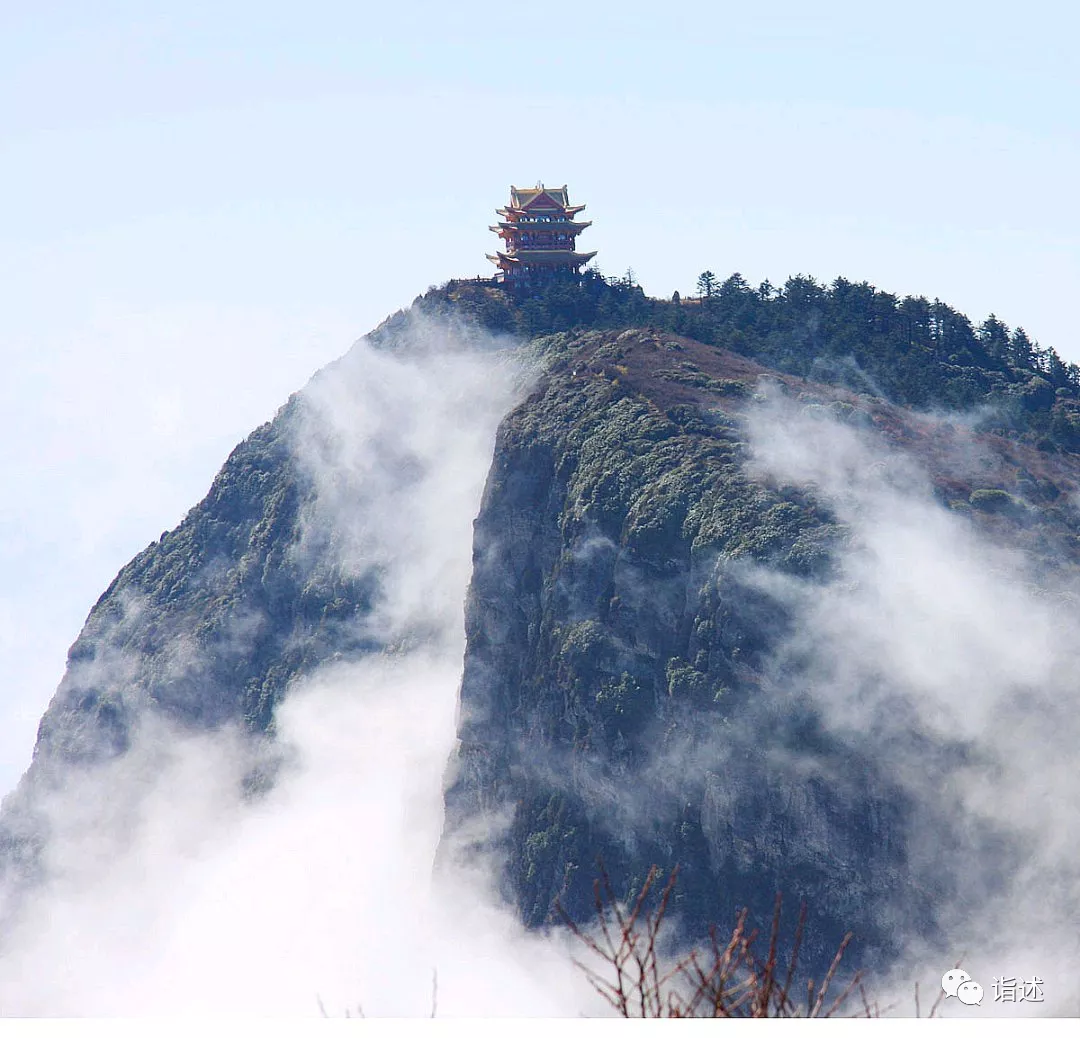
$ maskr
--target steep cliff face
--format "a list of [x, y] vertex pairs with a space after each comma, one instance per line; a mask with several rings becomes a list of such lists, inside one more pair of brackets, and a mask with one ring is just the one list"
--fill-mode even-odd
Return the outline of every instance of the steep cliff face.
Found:
[[202, 731], [237, 722], [254, 735], [270, 728], [274, 707], [291, 681], [334, 656], [354, 656], [377, 647], [377, 641], [364, 636], [360, 622], [370, 606], [377, 582], [372, 574], [344, 574], [324, 552], [301, 550], [303, 529], [316, 495], [312, 476], [300, 462], [295, 443], [311, 416], [309, 404], [299, 395], [232, 452], [203, 501], [177, 526], [127, 564], [95, 605], [69, 653], [66, 674], [41, 721], [32, 764], [15, 792], [6, 799], [0, 827], [3, 872], [13, 869], [25, 879], [37, 874], [50, 826], [40, 806], [52, 790], [78, 782], [78, 776], [126, 753], [141, 724], [153, 716], [165, 719], [182, 731]]
[[175, 530], [164, 534], [125, 566], [95, 606], [69, 654], [67, 674], [41, 723], [37, 754], [42, 761], [56, 757], [70, 763], [90, 761], [124, 751], [136, 715], [149, 703], [185, 725], [203, 728], [242, 718], [252, 730], [267, 728], [275, 704], [291, 677], [334, 653], [372, 647], [352, 642], [353, 621], [370, 606], [372, 583], [328, 571], [316, 554], [297, 552], [302, 516], [315, 497], [311, 477], [298, 463], [293, 444], [306, 404], [299, 396], [233, 451], [204, 499]]
[[[482, 439], [506, 409], [510, 391], [489, 337], [399, 314], [325, 370], [232, 452], [204, 499], [180, 523], [128, 563], [94, 606], [69, 655], [65, 676], [41, 720], [32, 763], [0, 814], [0, 872], [21, 881], [40, 878], [52, 824], [49, 798], [58, 792], [70, 799], [83, 777], [128, 754], [143, 728], [183, 735], [227, 728], [240, 732], [252, 756], [245, 783], [250, 793], [269, 787], [280, 760], [273, 746], [276, 708], [295, 683], [326, 663], [346, 664], [375, 652], [442, 643], [449, 625], [460, 630], [460, 595], [468, 574], [462, 573], [447, 604], [444, 573], [426, 574], [436, 584], [421, 596], [412, 567], [425, 565], [417, 546], [456, 537], [467, 548], [467, 528], [456, 532], [445, 508], [429, 516], [440, 500], [453, 505], [477, 482], [461, 459], [486, 461], [491, 445]], [[466, 397], [471, 414], [447, 429], [460, 407]], [[476, 504], [468, 496], [461, 507], [471, 512]]]
[[[912, 932], [933, 939], [944, 905], [980, 904], [1001, 888], [1021, 857], [1017, 832], [976, 811], [959, 826], [954, 809], [927, 790], [962, 790], [975, 769], [1009, 771], [962, 728], [920, 723], [916, 688], [938, 680], [935, 661], [892, 651], [887, 628], [914, 624], [916, 645], [943, 657], [953, 636], [977, 647], [942, 671], [939, 700], [987, 676], [972, 659], [982, 650], [958, 598], [928, 612], [925, 573], [909, 597], [886, 594], [873, 564], [893, 566], [893, 592], [925, 558], [905, 545], [924, 524], [953, 555], [1064, 597], [1080, 557], [1080, 524], [1072, 501], [1080, 485], [1080, 459], [1024, 427], [1015, 439], [976, 432], [977, 423], [916, 414], [871, 397], [785, 375], [716, 345], [653, 329], [566, 331], [521, 346], [543, 372], [528, 398], [505, 414], [511, 394], [481, 349], [475, 323], [450, 335], [414, 315], [393, 317], [373, 338], [382, 349], [416, 356], [392, 371], [357, 350], [321, 375], [232, 453], [202, 504], [124, 568], [93, 609], [70, 654], [68, 673], [42, 721], [32, 766], [0, 816], [0, 865], [24, 877], [38, 878], [49, 832], [47, 795], [127, 751], [146, 718], [163, 718], [182, 732], [237, 725], [261, 746], [273, 740], [275, 710], [293, 683], [325, 663], [439, 643], [456, 651], [464, 576], [428, 574], [414, 544], [441, 538], [447, 496], [459, 493], [458, 455], [486, 458], [496, 415], [504, 415], [474, 532], [473, 573], [467, 597], [458, 751], [450, 769], [445, 849], [481, 845], [498, 855], [505, 894], [531, 927], [550, 922], [557, 902], [578, 920], [590, 916], [598, 858], [621, 895], [639, 889], [651, 865], [681, 868], [676, 907], [690, 934], [730, 919], [739, 905], [767, 914], [776, 891], [809, 904], [808, 957], [827, 960], [845, 930], [858, 931], [863, 963], [889, 957]], [[1037, 693], [1031, 653], [1018, 655], [995, 710]], [[246, 777], [252, 791], [275, 781], [265, 754]], [[1057, 653], [1044, 671], [1056, 689], [1073, 658]], [[472, 355], [467, 378], [446, 358], [465, 341]], [[482, 295], [504, 318], [516, 304], [491, 288]], [[905, 724], [883, 724], [869, 703], [887, 703]], [[883, 546], [873, 532], [899, 522], [899, 535]], [[461, 417], [490, 411], [475, 429]]]
[[[813, 957], [829, 956], [845, 929], [860, 934], [862, 962], [888, 954], [899, 931], [932, 933], [940, 904], [997, 887], [1014, 862], [1012, 845], [988, 823], [957, 833], [948, 808], [919, 800], [870, 739], [842, 737], [823, 721], [813, 690], [814, 647], [799, 643], [799, 604], [842, 588], [853, 530], [820, 488], [776, 480], [754, 462], [749, 421], [809, 420], [871, 434], [926, 467], [928, 505], [1026, 551], [1033, 567], [1076, 560], [1075, 520], [1069, 510], [1044, 507], [1076, 488], [1077, 466], [863, 398], [770, 373], [743, 357], [666, 333], [628, 331], [554, 336], [541, 344], [550, 368], [541, 385], [503, 424], [475, 532], [474, 573], [467, 600], [460, 750], [448, 799], [450, 833], [476, 840], [475, 817], [488, 819], [482, 837], [504, 857], [503, 888], [532, 926], [556, 919], [556, 901], [578, 919], [590, 917], [598, 857], [620, 893], [637, 890], [651, 864], [681, 868], [677, 906], [692, 932], [708, 921], [731, 919], [742, 904], [767, 913], [776, 892], [810, 903]], [[970, 748], [927, 738], [910, 753], [944, 784]]]

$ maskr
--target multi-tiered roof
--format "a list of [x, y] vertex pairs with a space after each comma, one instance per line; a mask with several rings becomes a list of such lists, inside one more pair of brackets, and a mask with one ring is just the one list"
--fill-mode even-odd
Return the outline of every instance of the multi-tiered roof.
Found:
[[533, 280], [556, 271], [579, 272], [581, 266], [595, 256], [596, 252], [581, 253], [574, 250], [576, 236], [591, 225], [591, 221], [575, 221], [574, 217], [584, 209], [584, 205], [570, 206], [566, 184], [560, 188], [547, 188], [541, 183], [534, 188], [522, 189], [511, 186], [511, 204], [495, 211], [504, 219], [490, 228], [505, 242], [505, 249], [487, 257], [499, 267], [502, 279], [516, 282]]

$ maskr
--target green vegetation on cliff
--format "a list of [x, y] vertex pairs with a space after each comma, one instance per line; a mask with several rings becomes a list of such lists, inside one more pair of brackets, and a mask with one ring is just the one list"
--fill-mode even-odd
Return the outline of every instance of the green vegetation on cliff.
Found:
[[650, 298], [629, 279], [610, 280], [592, 272], [580, 281], [557, 281], [522, 296], [477, 282], [453, 281], [416, 301], [423, 311], [464, 314], [492, 330], [533, 337], [561, 331], [639, 327], [663, 329], [747, 356], [772, 369], [877, 395], [906, 406], [967, 410], [989, 404], [983, 428], [1033, 441], [1043, 450], [1080, 450], [1080, 368], [1031, 340], [1022, 328], [1011, 329], [992, 314], [978, 325], [943, 302], [919, 296], [898, 297], [866, 283], [838, 278], [829, 286], [803, 275], [790, 277], [781, 288], [765, 283], [754, 289], [739, 273], [714, 283], [700, 298], [668, 301]]
[[[780, 587], [827, 587], [851, 533], [814, 489], [776, 483], [750, 467], [745, 412], [773, 393], [797, 412], [869, 431], [924, 469], [936, 501], [1052, 570], [1080, 561], [1079, 519], [1067, 502], [1080, 485], [1078, 459], [974, 427], [919, 415], [875, 395], [823, 384], [768, 368], [757, 360], [653, 326], [647, 329], [562, 331], [533, 340], [547, 375], [502, 425], [475, 535], [475, 566], [466, 609], [467, 642], [458, 778], [448, 797], [450, 829], [478, 813], [513, 819], [500, 843], [506, 893], [533, 926], [551, 923], [556, 903], [580, 921], [589, 917], [597, 856], [602, 858], [620, 896], [634, 897], [652, 864], [682, 870], [675, 905], [692, 930], [747, 905], [764, 913], [777, 890], [811, 904], [814, 956], [825, 956], [852, 926], [863, 939], [858, 955], [887, 957], [893, 935], [880, 922], [898, 912], [931, 934], [935, 906], [953, 896], [949, 871], [929, 876], [910, 855], [922, 841], [945, 841], [950, 819], [914, 802], [873, 756], [843, 744], [821, 727], [796, 661], [782, 659], [793, 616]], [[985, 872], [972, 882], [994, 885], [1002, 857], [977, 850], [993, 843], [992, 833], [964, 834]], [[813, 778], [801, 779], [784, 762], [813, 760]]]
[[[777, 889], [811, 904], [812, 955], [831, 955], [842, 933], [854, 926], [875, 955], [888, 955], [890, 912], [922, 920], [956, 893], [952, 872], [919, 873], [918, 847], [949, 840], [949, 821], [915, 804], [879, 761], [826, 733], [781, 649], [793, 620], [777, 585], [827, 588], [853, 535], [822, 494], [760, 475], [749, 464], [747, 412], [773, 393], [797, 411], [870, 431], [922, 468], [938, 504], [1049, 570], [1080, 562], [1080, 518], [1069, 503], [1080, 487], [1078, 369], [991, 317], [977, 327], [941, 302], [893, 296], [843, 279], [822, 287], [807, 277], [753, 289], [736, 276], [703, 281], [701, 299], [651, 300], [635, 284], [592, 276], [522, 296], [479, 282], [452, 282], [417, 300], [413, 313], [521, 338], [541, 372], [531, 395], [503, 419], [475, 532], [473, 575], [467, 601], [459, 765], [447, 799], [448, 834], [473, 831], [477, 814], [510, 821], [499, 837], [505, 893], [530, 925], [547, 925], [558, 902], [578, 921], [590, 917], [596, 858], [601, 856], [621, 896], [641, 891], [653, 864], [681, 869], [672, 909], [696, 932], [742, 905], [767, 913]], [[140, 711], [152, 709], [195, 729], [239, 721], [256, 734], [273, 732], [274, 711], [292, 681], [330, 660], [356, 658], [383, 647], [363, 623], [381, 591], [377, 558], [344, 569], [331, 520], [312, 522], [318, 490], [296, 453], [306, 405], [301, 393], [230, 455], [203, 503], [127, 565], [95, 606], [70, 655], [68, 672], [41, 725], [35, 763], [0, 824], [0, 866], [31, 863], [44, 837], [34, 798], [52, 775], [124, 752]], [[389, 351], [407, 345], [411, 317], [400, 313], [375, 330], [373, 341]], [[1002, 855], [988, 855], [985, 874], [966, 878], [992, 886]], [[804, 776], [778, 766], [798, 754], [814, 763]], [[962, 834], [976, 852], [994, 843], [984, 832]], [[915, 409], [961, 411], [950, 422]]]

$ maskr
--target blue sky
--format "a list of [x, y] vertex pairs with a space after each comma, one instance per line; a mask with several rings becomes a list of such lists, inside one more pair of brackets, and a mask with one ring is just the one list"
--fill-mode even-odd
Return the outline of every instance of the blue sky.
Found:
[[488, 271], [489, 223], [512, 183], [567, 183], [595, 223], [583, 239], [609, 274], [632, 267], [651, 294], [689, 291], [702, 268], [780, 282], [791, 273], [867, 279], [888, 290], [938, 296], [979, 320], [991, 311], [1080, 362], [1072, 305], [1078, 270], [1077, 7], [1063, 3], [747, 4], [362, 4], [6, 2], [0, 9], [0, 345], [5, 377], [0, 382], [0, 673], [0, 786], [7, 789], [27, 762], [37, 719], [63, 670], [64, 654], [90, 606], [121, 565], [199, 500], [230, 447], [351, 341], [434, 282]]

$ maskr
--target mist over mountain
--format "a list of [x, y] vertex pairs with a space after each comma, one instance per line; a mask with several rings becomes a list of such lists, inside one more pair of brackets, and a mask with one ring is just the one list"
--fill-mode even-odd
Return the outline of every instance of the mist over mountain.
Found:
[[1080, 734], [1076, 689], [1080, 545], [1080, 371], [992, 316], [977, 327], [940, 301], [894, 297], [863, 284], [794, 278], [781, 288], [705, 278], [698, 300], [650, 300], [632, 280], [588, 276], [521, 295], [478, 282], [452, 282], [419, 298], [326, 369], [232, 452], [202, 503], [124, 567], [90, 612], [40, 729], [32, 763], [0, 814], [4, 912], [0, 985], [5, 1011], [25, 1014], [205, 1011], [309, 1013], [363, 1002], [370, 1013], [426, 1014], [435, 966], [442, 1013], [574, 1013], [595, 1008], [568, 958], [555, 906], [588, 921], [599, 857], [621, 895], [634, 896], [651, 865], [681, 869], [674, 907], [684, 942], [731, 921], [741, 905], [766, 914], [777, 891], [810, 907], [806, 964], [827, 963], [846, 930], [857, 933], [850, 957], [905, 999], [914, 980], [932, 985], [962, 952], [971, 975], [1040, 974], [1051, 1013], [1076, 1012], [1079, 792], [1070, 759]]

